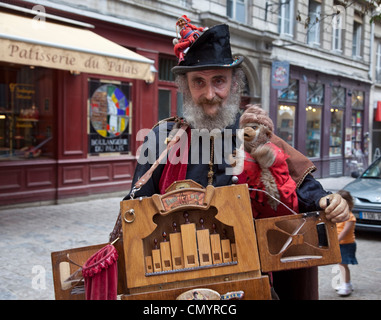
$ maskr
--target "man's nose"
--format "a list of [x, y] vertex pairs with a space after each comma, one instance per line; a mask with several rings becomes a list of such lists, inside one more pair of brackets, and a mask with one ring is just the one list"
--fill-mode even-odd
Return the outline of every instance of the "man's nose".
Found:
[[205, 98], [209, 99], [207, 100], [212, 100], [215, 96], [215, 89], [213, 85], [212, 84], [208, 84], [205, 88]]

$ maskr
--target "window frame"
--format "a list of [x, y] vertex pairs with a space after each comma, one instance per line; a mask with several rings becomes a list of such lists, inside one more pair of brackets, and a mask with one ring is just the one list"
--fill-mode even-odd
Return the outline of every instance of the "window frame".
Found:
[[0, 80], [0, 163], [9, 161], [14, 162], [20, 161], [49, 160], [56, 158], [57, 154], [56, 146], [57, 142], [56, 127], [57, 105], [56, 101], [57, 97], [56, 87], [55, 83], [56, 73], [54, 69], [42, 67], [31, 67], [27, 65], [10, 64], [5, 62], [0, 64], [1, 73]]
[[[343, 48], [343, 14], [341, 13], [339, 14], [334, 16], [332, 20], [332, 50], [338, 53], [341, 53]], [[337, 5], [334, 5], [334, 9], [335, 7]]]
[[[158, 90], [157, 111], [156, 109], [157, 115], [157, 121], [161, 120], [159, 111], [160, 107], [159, 91], [169, 91], [170, 93], [169, 98], [170, 102], [169, 109], [169, 117], [177, 115], [182, 116], [178, 114], [178, 110], [182, 108], [182, 101], [183, 100], [179, 101], [177, 86], [175, 81], [175, 77], [172, 74], [171, 70], [173, 66], [177, 65], [176, 59], [172, 56], [164, 55], [159, 55], [159, 63], [158, 70], [159, 68], [158, 81]], [[164, 67], [160, 64], [165, 64]]]
[[[317, 18], [320, 18], [321, 12], [321, 3], [315, 2], [317, 1], [310, 0], [309, 3], [309, 10], [308, 15], [310, 19], [310, 25], [307, 34], [307, 43], [311, 45], [321, 46], [320, 45], [320, 20], [316, 21]], [[312, 5], [314, 5], [314, 8], [312, 8]]]
[[365, 96], [365, 92], [361, 90], [352, 90], [351, 107], [352, 112], [351, 116], [352, 138], [352, 152], [356, 155], [356, 150], [360, 150], [363, 154], [364, 146], [364, 122], [365, 102], [364, 100]]
[[[226, 5], [226, 15], [231, 19], [238, 22], [245, 24], [247, 23], [247, 17], [246, 15], [248, 4], [247, 0], [227, 0]], [[243, 13], [244, 14], [243, 19], [238, 18], [237, 15], [237, 4], [242, 4], [244, 8]], [[231, 13], [229, 13], [229, 5], [231, 6], [230, 9], [231, 9]]]
[[[344, 141], [343, 136], [344, 138], [345, 124], [345, 106], [335, 106], [337, 107], [332, 107], [330, 108], [330, 112], [329, 133], [330, 131], [329, 155], [330, 157], [343, 156], [344, 148]], [[339, 112], [341, 112], [340, 127], [339, 133], [341, 133], [335, 135], [334, 128], [338, 128], [338, 126], [333, 122], [334, 118], [334, 116]], [[337, 139], [341, 139], [341, 142], [337, 142], [340, 141]], [[339, 143], [337, 144], [334, 143]]]
[[[324, 106], [312, 104], [308, 104], [306, 107], [306, 144], [305, 146], [306, 150], [306, 154], [308, 158], [320, 158], [322, 154], [322, 133], [323, 129], [322, 126], [323, 122], [323, 118]], [[319, 126], [317, 129], [315, 126], [315, 122], [318, 120], [308, 120], [309, 112], [319, 114]], [[308, 147], [313, 146], [313, 142], [318, 143], [317, 154], [309, 154], [309, 150], [315, 150]], [[318, 136], [314, 135], [318, 130]], [[311, 121], [312, 127], [309, 127], [310, 123]]]
[[380, 83], [381, 81], [381, 41], [379, 41], [377, 45], [376, 56], [376, 73], [375, 77], [377, 82]]
[[[280, 0], [279, 3], [278, 24], [278, 33], [292, 37], [294, 36], [294, 0], [285, 0], [287, 1]], [[289, 21], [288, 31], [287, 29], [286, 31], [286, 22]]]
[[[353, 28], [352, 50], [352, 57], [357, 59], [362, 58], [362, 44], [361, 46], [362, 38], [362, 24], [358, 22], [354, 21]], [[357, 29], [356, 27], [357, 25]]]

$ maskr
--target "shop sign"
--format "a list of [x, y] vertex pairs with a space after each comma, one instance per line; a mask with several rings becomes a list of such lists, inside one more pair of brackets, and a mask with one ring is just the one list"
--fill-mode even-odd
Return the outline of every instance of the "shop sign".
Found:
[[50, 68], [98, 74], [104, 74], [123, 77], [142, 79], [148, 79], [151, 77], [150, 64], [135, 61], [82, 52], [31, 44], [17, 41], [1, 40], [0, 61], [5, 61], [13, 63], [46, 67]]
[[90, 102], [90, 120], [89, 153], [129, 152], [129, 138], [130, 136], [128, 132], [130, 117], [130, 107], [129, 102], [125, 94], [116, 86], [112, 84], [104, 84], [97, 88], [91, 97]]
[[89, 144], [89, 153], [103, 153], [124, 152], [128, 152], [129, 150], [129, 135], [125, 135], [124, 137], [107, 139], [100, 136], [96, 134], [92, 135], [90, 135]]
[[272, 65], [271, 80], [271, 85], [273, 89], [283, 89], [288, 87], [289, 83], [289, 66], [290, 68], [289, 62], [285, 61], [273, 61]]
[[24, 65], [35, 66], [71, 71], [75, 74], [80, 72], [137, 79], [152, 80], [151, 67], [154, 61], [136, 53], [89, 30], [46, 21], [43, 16], [27, 17], [0, 12], [0, 61]]
[[14, 83], [10, 84], [10, 90], [15, 94], [14, 98], [16, 99], [29, 100], [33, 100], [35, 94], [34, 85], [26, 84], [12, 84]]

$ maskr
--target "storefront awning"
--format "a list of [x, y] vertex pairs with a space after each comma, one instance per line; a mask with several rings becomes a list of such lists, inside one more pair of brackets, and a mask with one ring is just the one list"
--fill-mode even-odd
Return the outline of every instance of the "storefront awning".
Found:
[[58, 24], [31, 17], [24, 17], [0, 12], [0, 61], [65, 70], [122, 77], [145, 80], [150, 81], [152, 76], [151, 69], [152, 61], [142, 56], [88, 30]]

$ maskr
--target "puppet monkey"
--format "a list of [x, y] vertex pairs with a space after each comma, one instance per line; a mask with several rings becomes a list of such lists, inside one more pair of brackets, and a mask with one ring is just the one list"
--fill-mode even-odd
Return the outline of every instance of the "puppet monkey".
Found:
[[246, 110], [242, 115], [240, 119], [240, 131], [239, 136], [243, 143], [243, 150], [236, 157], [236, 164], [237, 170], [241, 170], [243, 161], [243, 178], [251, 189], [257, 189], [266, 191], [270, 196], [262, 192], [254, 190], [250, 191], [253, 213], [254, 218], [259, 218], [291, 214], [292, 212], [279, 203], [280, 201], [296, 212], [298, 211], [298, 205], [296, 191], [296, 184], [290, 175], [286, 161], [288, 156], [285, 152], [270, 141], [274, 128], [272, 121], [264, 110], [258, 106], [254, 105], [248, 105]]

